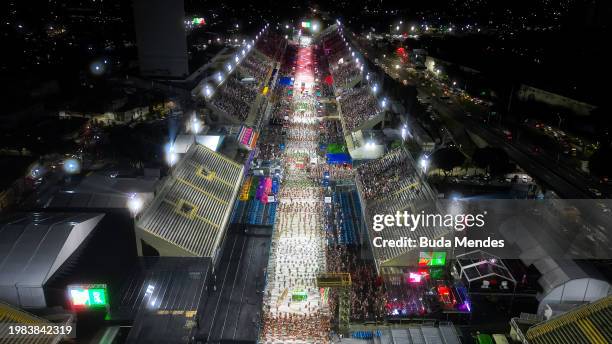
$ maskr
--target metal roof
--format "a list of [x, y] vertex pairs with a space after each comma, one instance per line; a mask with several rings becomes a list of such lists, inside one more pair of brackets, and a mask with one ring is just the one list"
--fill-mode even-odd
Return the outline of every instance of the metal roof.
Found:
[[587, 343], [612, 343], [612, 306], [612, 295], [601, 300], [575, 309], [569, 312], [545, 322], [532, 327], [527, 331], [526, 336], [529, 342], [533, 344], [564, 344]]
[[91, 233], [104, 216], [104, 214], [90, 213], [27, 213], [23, 214], [16, 214], [4, 220], [0, 225], [0, 299], [14, 303], [20, 287], [25, 288], [40, 288], [60, 267]]
[[244, 167], [228, 158], [205, 147], [197, 144], [191, 147], [172, 170], [161, 190], [150, 205], [138, 219], [137, 228], [153, 235], [195, 256], [206, 257], [213, 257], [215, 251], [218, 246], [233, 206], [243, 174]]

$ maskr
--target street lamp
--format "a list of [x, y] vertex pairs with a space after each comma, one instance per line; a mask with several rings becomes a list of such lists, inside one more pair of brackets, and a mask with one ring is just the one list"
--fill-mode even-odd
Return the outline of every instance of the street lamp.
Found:
[[135, 193], [131, 193], [128, 198], [127, 204], [128, 208], [132, 214], [134, 216], [135, 216], [142, 210], [144, 203], [142, 199], [139, 195]]

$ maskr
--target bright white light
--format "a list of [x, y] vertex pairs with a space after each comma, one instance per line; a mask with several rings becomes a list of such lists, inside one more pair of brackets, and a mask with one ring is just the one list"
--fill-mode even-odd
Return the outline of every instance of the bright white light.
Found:
[[396, 69], [399, 69], [400, 67], [399, 63], [398, 65], [397, 63], [395, 66]]
[[415, 31], [415, 26], [411, 26], [411, 31]]
[[453, 81], [453, 86], [456, 86], [457, 82], [455, 81]]
[[80, 163], [78, 160], [73, 158], [68, 158], [70, 159], [65, 160], [63, 166], [64, 171], [68, 174], [76, 174], [80, 172]]
[[453, 28], [452, 30], [452, 27], [449, 27], [448, 30], [450, 32], [452, 32]]
[[395, 30], [398, 31], [399, 31], [400, 27], [398, 26], [396, 26]]
[[242, 55], [244, 56], [246, 52], [245, 52], [244, 48], [241, 52]]
[[285, 28], [288, 29], [289, 29], [289, 25], [285, 25]]
[[168, 143], [166, 147], [166, 161], [171, 168], [177, 162], [178, 158], [178, 154], [174, 152], [174, 147], [172, 143]]
[[202, 125], [201, 121], [197, 118], [195, 114], [194, 114], [190, 121], [188, 125], [188, 129], [189, 129], [191, 133], [195, 134], [199, 134], [200, 133], [202, 129]]
[[384, 98], [381, 102], [381, 106], [382, 108], [386, 108], [387, 102], [386, 98], [385, 100]]
[[210, 86], [206, 86], [204, 89], [204, 93], [206, 97], [210, 97], [212, 94], [212, 88], [211, 90]]
[[430, 164], [429, 156], [425, 155], [420, 159], [419, 164], [423, 171], [426, 172]]
[[318, 31], [318, 24], [315, 23], [314, 25], [313, 23], [313, 27], [312, 27], [314, 32]]
[[239, 60], [239, 57], [237, 56], [235, 56], [234, 60], [237, 64]]
[[376, 84], [374, 84], [372, 88], [373, 93], [376, 94], [378, 90], [378, 85]]
[[142, 209], [143, 205], [143, 200], [135, 193], [131, 193], [128, 199], [127, 205], [130, 211], [133, 215], [137, 215]]
[[232, 66], [229, 62], [226, 66], [226, 68], [229, 72], [230, 71], [232, 70]]
[[221, 73], [218, 73], [217, 76], [217, 80], [220, 84], [221, 81], [222, 83], [223, 77]]

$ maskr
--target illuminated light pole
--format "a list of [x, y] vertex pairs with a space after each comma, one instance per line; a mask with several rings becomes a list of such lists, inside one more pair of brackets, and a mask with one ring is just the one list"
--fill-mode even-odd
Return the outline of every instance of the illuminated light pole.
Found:
[[136, 217], [141, 210], [142, 210], [144, 203], [141, 197], [136, 193], [131, 193], [128, 198], [127, 205], [133, 217]]

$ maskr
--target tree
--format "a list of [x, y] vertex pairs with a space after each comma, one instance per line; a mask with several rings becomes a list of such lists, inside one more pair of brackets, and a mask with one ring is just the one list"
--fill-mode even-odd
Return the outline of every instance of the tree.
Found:
[[445, 177], [453, 169], [462, 165], [465, 161], [465, 157], [462, 152], [455, 147], [445, 147], [447, 148], [442, 148], [434, 152], [432, 156], [432, 161], [435, 166], [441, 169], [445, 172]]

